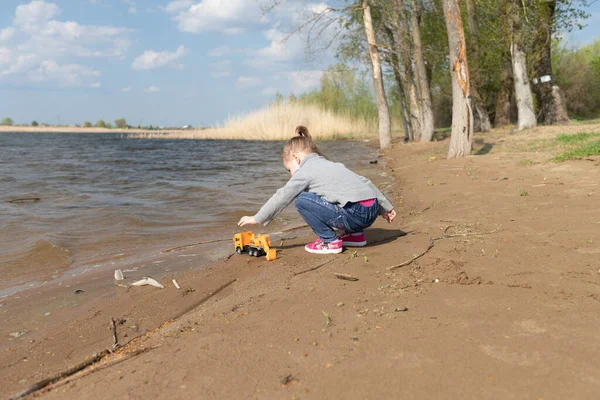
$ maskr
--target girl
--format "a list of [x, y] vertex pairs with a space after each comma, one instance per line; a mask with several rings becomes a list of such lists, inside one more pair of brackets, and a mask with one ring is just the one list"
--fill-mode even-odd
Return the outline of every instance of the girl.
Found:
[[[258, 224], [268, 225], [276, 216], [294, 200], [296, 208], [305, 221], [320, 238], [306, 245], [305, 250], [311, 253], [324, 254], [342, 253], [343, 246], [361, 247], [367, 244], [363, 230], [372, 225], [379, 214], [390, 223], [397, 216], [393, 206], [383, 194], [367, 179], [348, 170], [343, 164], [331, 162], [322, 156], [306, 128], [300, 125], [296, 130], [296, 136], [289, 140], [283, 149], [282, 158], [284, 167], [291, 174], [291, 178], [284, 187], [279, 189], [259, 211], [255, 216], [243, 216], [238, 223], [239, 226]], [[340, 230], [344, 232], [339, 238], [334, 229]]]

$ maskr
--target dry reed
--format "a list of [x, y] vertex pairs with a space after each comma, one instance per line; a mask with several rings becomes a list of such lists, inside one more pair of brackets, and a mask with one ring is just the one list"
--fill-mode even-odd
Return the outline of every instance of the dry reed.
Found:
[[308, 126], [312, 135], [317, 139], [363, 139], [376, 137], [376, 121], [371, 121], [346, 115], [340, 115], [313, 105], [305, 105], [298, 103], [279, 103], [239, 116], [231, 117], [220, 127], [189, 131], [129, 133], [128, 137], [141, 138], [193, 139], [225, 139], [248, 140], [284, 140], [292, 136], [297, 125], [303, 125]]

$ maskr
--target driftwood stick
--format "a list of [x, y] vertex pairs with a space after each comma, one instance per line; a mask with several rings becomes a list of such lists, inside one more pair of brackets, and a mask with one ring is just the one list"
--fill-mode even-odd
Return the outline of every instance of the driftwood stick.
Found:
[[115, 319], [111, 317], [111, 321], [113, 337], [113, 342], [112, 349], [113, 351], [117, 349], [119, 347], [117, 333], [116, 323]]
[[427, 249], [418, 255], [413, 257], [413, 258], [404, 262], [387, 268], [389, 270], [395, 270], [395, 269], [403, 267], [410, 264], [414, 261], [426, 254], [429, 250], [434, 247], [435, 242], [433, 238], [430, 238], [430, 243]]
[[65, 370], [51, 377], [38, 382], [32, 385], [28, 388], [10, 398], [12, 400], [20, 399], [30, 394], [38, 391], [53, 383], [54, 383], [64, 378], [72, 375], [97, 362], [107, 356], [110, 352], [109, 350], [105, 350], [96, 354], [91, 358]]
[[333, 258], [312, 268], [298, 272], [293, 274], [293, 276], [295, 276], [309, 272], [316, 270], [329, 263], [335, 260], [335, 258]]
[[332, 274], [337, 278], [339, 279], [351, 281], [357, 281], [360, 279], [356, 277], [348, 274], [336, 273]]
[[8, 200], [5, 202], [10, 203], [17, 203], [32, 202], [36, 202], [41, 201], [41, 198], [36, 197], [32, 197], [30, 198], [20, 198]]

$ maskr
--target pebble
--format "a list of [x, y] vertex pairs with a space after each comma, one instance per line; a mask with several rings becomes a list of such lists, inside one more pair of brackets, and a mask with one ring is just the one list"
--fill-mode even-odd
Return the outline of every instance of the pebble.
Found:
[[8, 335], [13, 338], [17, 338], [24, 335], [28, 333], [30, 331], [24, 330], [23, 331], [13, 332]]
[[339, 302], [335, 305], [338, 307], [340, 307], [344, 306], [344, 303], [343, 302]]
[[43, 315], [48, 316], [52, 313], [48, 312], [47, 312]]
[[393, 311], [398, 312], [404, 312], [408, 311], [408, 308], [406, 307], [398, 307]]

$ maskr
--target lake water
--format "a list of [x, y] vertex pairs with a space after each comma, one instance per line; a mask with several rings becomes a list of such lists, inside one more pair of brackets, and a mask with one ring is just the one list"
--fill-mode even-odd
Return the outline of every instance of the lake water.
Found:
[[[278, 187], [283, 186], [289, 177], [279, 159], [284, 142], [205, 140], [130, 139], [120, 134], [43, 133], [0, 133], [0, 289], [26, 282], [29, 275], [41, 271], [51, 275], [63, 270], [146, 254], [181, 245], [210, 239], [231, 237], [238, 229], [236, 223], [242, 215], [253, 215]], [[376, 172], [367, 162], [375, 157], [375, 149], [362, 142], [324, 142], [319, 145], [328, 158], [344, 163], [351, 169], [368, 176]], [[293, 207], [289, 207], [266, 231], [279, 230], [302, 222]], [[16, 199], [40, 198], [34, 201], [10, 202]]]

